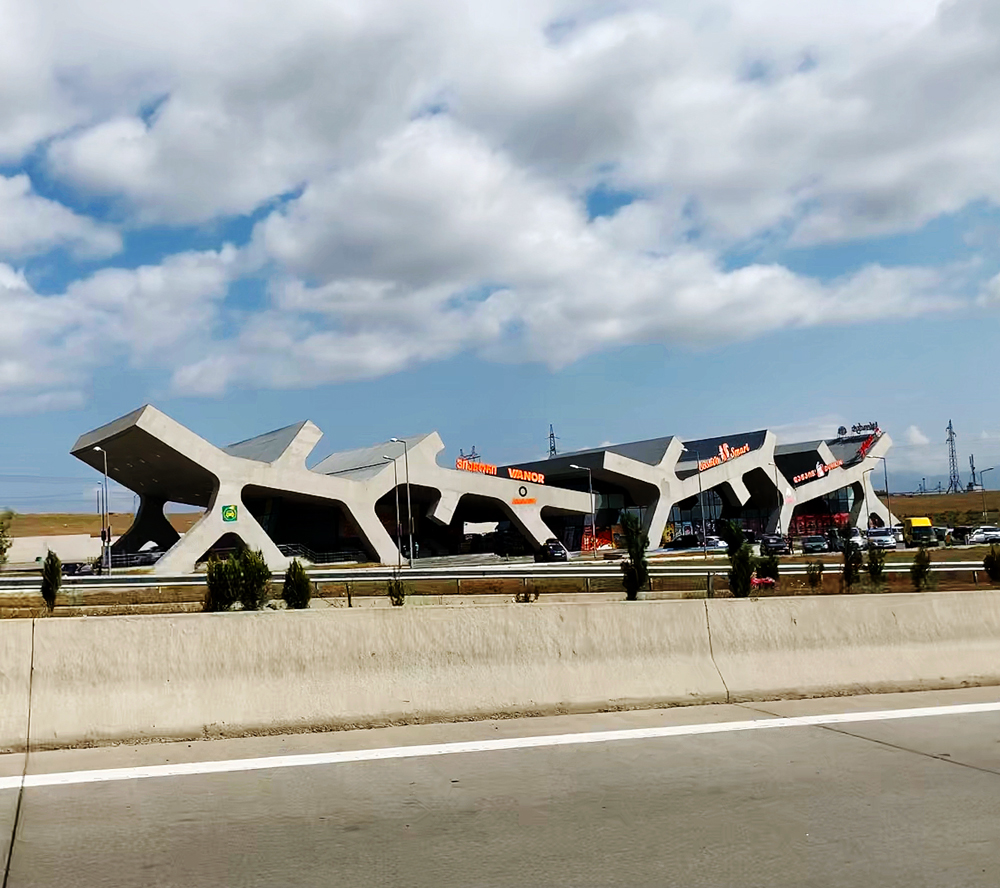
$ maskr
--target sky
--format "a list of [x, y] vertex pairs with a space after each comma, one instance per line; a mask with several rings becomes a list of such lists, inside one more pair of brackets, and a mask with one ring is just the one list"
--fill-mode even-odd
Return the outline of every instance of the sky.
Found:
[[[946, 425], [955, 423], [963, 484], [971, 453], [980, 469], [1000, 464], [1000, 423], [994, 401], [1000, 250], [1000, 6], [990, 0], [660, 0], [476, 0], [203, 0], [141, 5], [127, 0], [5, 0], [0, 11], [0, 502], [21, 512], [93, 510], [96, 475], [67, 454], [78, 435], [150, 402], [219, 446], [310, 417], [326, 434], [315, 455], [438, 429], [450, 460], [473, 446], [490, 463], [544, 456], [550, 422], [564, 451], [670, 434], [693, 438], [770, 427], [785, 441], [833, 435], [838, 426], [876, 420], [892, 437], [890, 489], [902, 491], [947, 480]], [[130, 509], [132, 495], [118, 490], [111, 505]]]

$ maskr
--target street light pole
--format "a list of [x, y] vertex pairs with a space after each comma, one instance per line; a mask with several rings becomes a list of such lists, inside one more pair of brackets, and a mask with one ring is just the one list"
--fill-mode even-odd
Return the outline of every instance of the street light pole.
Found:
[[586, 470], [588, 474], [588, 487], [591, 503], [592, 531], [592, 538], [593, 552], [596, 556], [597, 543], [596, 530], [596, 502], [594, 496], [592, 482], [592, 470], [588, 467], [584, 467], [571, 463], [570, 468], [581, 470]]
[[683, 445], [682, 450], [688, 452], [693, 452], [696, 459], [699, 490], [699, 508], [701, 515], [702, 532], [703, 554], [704, 559], [707, 560], [707, 532], [705, 524], [705, 514], [700, 463], [700, 453], [695, 449], [691, 449]]
[[892, 528], [891, 497], [889, 487], [887, 473], [887, 461], [885, 456], [878, 456], [874, 458], [881, 460], [883, 462], [885, 487], [887, 500], [888, 522], [891, 530]]
[[413, 541], [413, 523], [408, 466], [408, 450], [406, 440], [398, 438], [391, 438], [390, 441], [394, 443], [402, 443], [404, 451], [404, 462], [406, 481], [406, 493], [408, 525], [408, 537], [409, 547], [408, 556], [409, 568], [413, 567], [414, 550]]
[[110, 516], [108, 496], [108, 468], [107, 453], [101, 446], [94, 446], [93, 450], [103, 454], [104, 462], [104, 514], [102, 517], [102, 534], [105, 538], [104, 543], [104, 562], [106, 565], [108, 575], [111, 575], [111, 556], [110, 547], [111, 539]]
[[992, 471], [995, 467], [980, 470], [980, 479], [983, 503], [983, 515], [984, 523], [987, 519], [987, 515], [985, 491], [985, 483], [982, 476], [987, 472]]
[[401, 530], [397, 467], [397, 458], [383, 455], [382, 459], [392, 461], [394, 472], [394, 489], [396, 513], [396, 530], [397, 552], [397, 570], [401, 568]]
[[[870, 528], [870, 508], [869, 499], [867, 493], [867, 488], [864, 482], [864, 476], [874, 471], [875, 467], [865, 469], [862, 473], [863, 481], [862, 485], [866, 511], [866, 523], [865, 534]], [[869, 478], [868, 486], [870, 486], [870, 480]]]

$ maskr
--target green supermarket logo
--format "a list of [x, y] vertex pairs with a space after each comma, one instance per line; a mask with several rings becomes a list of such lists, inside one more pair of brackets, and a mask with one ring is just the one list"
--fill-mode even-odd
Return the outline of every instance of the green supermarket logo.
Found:
[[238, 517], [238, 509], [236, 505], [223, 505], [221, 514], [223, 522], [236, 522]]

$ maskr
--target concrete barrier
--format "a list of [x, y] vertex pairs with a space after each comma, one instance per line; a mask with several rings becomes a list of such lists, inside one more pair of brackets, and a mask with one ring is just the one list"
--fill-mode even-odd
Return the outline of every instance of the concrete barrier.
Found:
[[31, 677], [32, 649], [32, 620], [8, 620], [3, 622], [0, 634], [0, 752], [23, 750], [28, 734], [29, 692]]
[[0, 745], [6, 749], [24, 748], [30, 683], [30, 744], [33, 749], [119, 741], [220, 736], [522, 714], [596, 711], [604, 709], [1000, 684], [1000, 591], [696, 601], [365, 609], [0, 621]]
[[714, 656], [733, 701], [886, 692], [1000, 684], [1000, 595], [996, 592], [960, 592], [796, 597], [761, 600], [711, 600], [708, 606]]
[[504, 714], [588, 711], [635, 705], [708, 703], [725, 700], [726, 692], [711, 660], [703, 602], [565, 605], [515, 605], [485, 608], [453, 607], [213, 614], [36, 620], [34, 681], [31, 708], [31, 747], [38, 748], [144, 738], [180, 738], [490, 716]]

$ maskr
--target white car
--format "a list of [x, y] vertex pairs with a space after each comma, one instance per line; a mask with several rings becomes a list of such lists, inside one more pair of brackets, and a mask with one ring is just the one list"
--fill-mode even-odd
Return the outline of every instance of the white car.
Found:
[[858, 549], [863, 550], [867, 549], [868, 545], [868, 540], [859, 527], [855, 527], [851, 529], [851, 535], [850, 540]]
[[873, 528], [868, 531], [867, 541], [870, 548], [889, 549], [895, 549], [897, 544], [896, 537], [891, 528], [882, 527], [880, 528]]
[[1000, 542], [1000, 528], [993, 526], [982, 526], [977, 528], [970, 533], [967, 539], [970, 544], [988, 544]]

